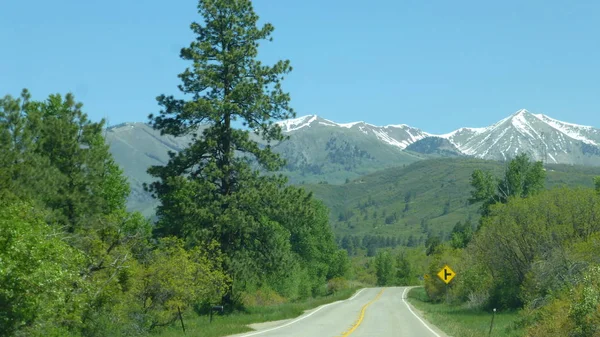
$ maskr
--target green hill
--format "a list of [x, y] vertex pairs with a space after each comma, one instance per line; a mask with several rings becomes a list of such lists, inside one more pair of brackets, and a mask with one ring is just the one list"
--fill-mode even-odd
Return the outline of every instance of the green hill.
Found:
[[[379, 237], [380, 241], [395, 242], [400, 245], [407, 244], [411, 237], [410, 245], [423, 243], [429, 234], [446, 237], [457, 222], [469, 219], [475, 224], [478, 219], [478, 205], [469, 205], [467, 201], [470, 195], [470, 177], [474, 169], [492, 170], [496, 176], [501, 176], [505, 165], [499, 162], [473, 159], [451, 158], [419, 161], [404, 167], [386, 169], [340, 185], [319, 184], [315, 185], [303, 185], [307, 190], [311, 191], [329, 207], [331, 222], [338, 239], [349, 235], [361, 238], [367, 235]], [[562, 185], [577, 186], [575, 185], [592, 186], [594, 176], [600, 175], [600, 168], [563, 165], [546, 165], [547, 173], [547, 187]]]

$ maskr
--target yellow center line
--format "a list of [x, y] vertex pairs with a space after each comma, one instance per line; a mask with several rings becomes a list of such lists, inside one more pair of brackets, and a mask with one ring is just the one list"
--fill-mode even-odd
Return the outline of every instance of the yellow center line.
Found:
[[383, 288], [374, 299], [369, 302], [362, 307], [359, 317], [355, 324], [347, 331], [343, 333], [342, 333], [341, 337], [346, 337], [348, 336], [357, 329], [360, 324], [362, 323], [367, 307], [380, 298], [383, 293], [385, 289], [386, 288]]

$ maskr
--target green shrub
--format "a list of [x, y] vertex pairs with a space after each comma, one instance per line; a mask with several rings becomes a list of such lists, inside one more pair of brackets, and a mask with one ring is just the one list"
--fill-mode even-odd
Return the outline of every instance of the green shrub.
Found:
[[327, 293], [330, 294], [334, 294], [340, 291], [344, 290], [349, 289], [349, 282], [344, 278], [340, 277], [336, 277], [328, 281], [327, 288]]

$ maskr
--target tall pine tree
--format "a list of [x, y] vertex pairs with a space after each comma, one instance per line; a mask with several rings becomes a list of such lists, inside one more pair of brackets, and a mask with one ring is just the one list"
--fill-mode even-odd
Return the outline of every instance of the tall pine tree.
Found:
[[[285, 163], [271, 149], [271, 142], [285, 139], [275, 120], [291, 118], [295, 115], [289, 104], [290, 96], [282, 90], [281, 81], [292, 70], [289, 61], [280, 61], [271, 66], [264, 65], [257, 59], [259, 40], [269, 40], [274, 27], [267, 23], [261, 27], [257, 26], [258, 17], [255, 13], [250, 0], [200, 0], [197, 8], [203, 22], [190, 24], [197, 39], [181, 51], [181, 58], [193, 64], [179, 75], [182, 82], [178, 87], [186, 99], [163, 95], [156, 98], [162, 109], [158, 116], [150, 115], [151, 125], [163, 135], [179, 136], [189, 134], [193, 136], [190, 145], [178, 153], [170, 153], [170, 161], [164, 166], [153, 166], [147, 171], [158, 180], [146, 187], [161, 203], [157, 210], [158, 220], [156, 233], [160, 236], [175, 235], [186, 239], [189, 245], [217, 239], [226, 258], [224, 262], [231, 276], [275, 273], [283, 269], [290, 255], [289, 232], [279, 223], [268, 217], [263, 209], [273, 206], [262, 201], [264, 195], [282, 189], [284, 179], [262, 176], [252, 168], [256, 165], [268, 170], [276, 170]], [[233, 128], [235, 120], [266, 141], [267, 145], [262, 147], [250, 138], [250, 131]]]

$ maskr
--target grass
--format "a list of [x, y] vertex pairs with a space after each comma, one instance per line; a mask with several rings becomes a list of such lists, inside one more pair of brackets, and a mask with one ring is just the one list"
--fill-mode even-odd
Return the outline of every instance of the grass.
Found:
[[[215, 315], [211, 324], [208, 316], [199, 316], [194, 313], [190, 313], [184, 314], [184, 322], [186, 330], [185, 336], [194, 337], [217, 337], [253, 331], [248, 325], [250, 324], [274, 321], [294, 318], [300, 316], [304, 311], [315, 308], [322, 305], [349, 298], [355, 293], [357, 288], [343, 290], [333, 295], [315, 298], [300, 302], [288, 303], [277, 305], [258, 307], [249, 307], [246, 313], [236, 313], [228, 315]], [[154, 335], [160, 337], [177, 337], [182, 336], [182, 330], [179, 320], [172, 326], [167, 328]]]
[[[424, 288], [420, 287], [411, 289], [408, 295], [409, 301], [414, 307], [421, 311], [427, 320], [450, 336], [463, 337], [486, 337], [489, 333], [492, 316], [490, 312], [481, 311], [444, 303], [436, 304], [429, 302], [426, 294]], [[502, 337], [523, 337], [525, 332], [518, 328], [518, 323], [521, 318], [518, 312], [497, 312], [494, 319], [494, 324], [491, 336]]]

